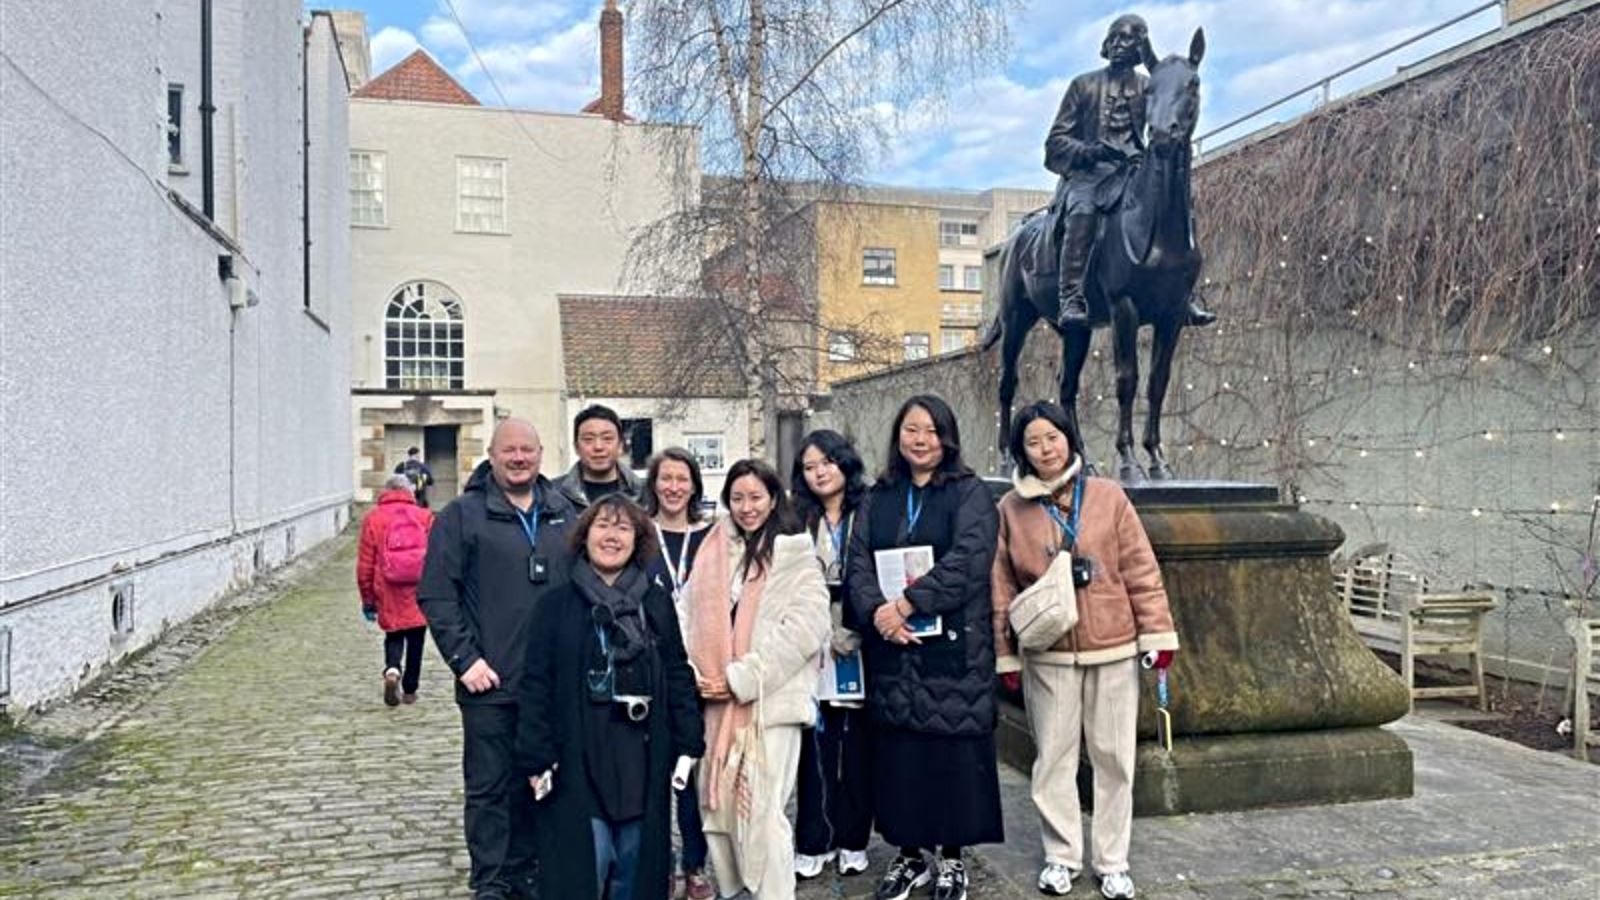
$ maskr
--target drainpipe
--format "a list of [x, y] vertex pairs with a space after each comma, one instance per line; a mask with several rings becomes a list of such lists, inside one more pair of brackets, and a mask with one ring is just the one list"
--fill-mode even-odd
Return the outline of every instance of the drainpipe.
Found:
[[302, 47], [302, 238], [303, 307], [308, 310], [312, 308], [311, 285], [311, 235], [309, 178], [310, 174], [309, 84], [309, 45], [315, 22], [313, 17], [311, 26], [306, 29]]
[[201, 51], [201, 99], [199, 108], [201, 115], [201, 134], [203, 213], [208, 220], [215, 221], [213, 118], [215, 110], [212, 93], [212, 0], [200, 0]]

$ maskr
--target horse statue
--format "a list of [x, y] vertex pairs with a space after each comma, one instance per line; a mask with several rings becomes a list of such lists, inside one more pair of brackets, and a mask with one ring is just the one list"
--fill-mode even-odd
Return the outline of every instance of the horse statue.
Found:
[[[1008, 457], [1010, 425], [1021, 354], [1028, 331], [1042, 318], [1062, 333], [1063, 353], [1059, 399], [1068, 416], [1072, 446], [1087, 459], [1076, 408], [1082, 369], [1089, 352], [1093, 328], [1112, 325], [1119, 411], [1117, 442], [1118, 479], [1126, 485], [1174, 477], [1162, 446], [1160, 421], [1175, 351], [1185, 324], [1189, 298], [1203, 262], [1194, 238], [1191, 204], [1191, 139], [1198, 120], [1200, 88], [1198, 69], [1205, 47], [1203, 30], [1196, 30], [1187, 56], [1172, 55], [1151, 64], [1145, 103], [1149, 134], [1148, 147], [1130, 178], [1119, 209], [1107, 216], [1083, 280], [1090, 311], [1090, 327], [1057, 327], [1058, 295], [1056, 271], [1033, 272], [1026, 263], [1037, 257], [1040, 242], [1048, 241], [1057, 217], [1041, 213], [1028, 218], [999, 250], [998, 310], [980, 345], [985, 351], [1003, 338], [999, 401], [999, 446], [1002, 458]], [[1133, 409], [1138, 386], [1137, 332], [1147, 324], [1154, 330], [1143, 445], [1152, 463], [1146, 473], [1134, 452]]]

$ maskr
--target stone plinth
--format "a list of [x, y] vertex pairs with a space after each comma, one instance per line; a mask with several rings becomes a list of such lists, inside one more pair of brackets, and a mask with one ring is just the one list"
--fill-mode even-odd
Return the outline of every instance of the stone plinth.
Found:
[[[1142, 739], [1135, 797], [1138, 814], [1165, 814], [1409, 796], [1413, 763], [1404, 742], [1376, 727], [1404, 716], [1410, 704], [1405, 684], [1364, 646], [1335, 596], [1328, 557], [1343, 541], [1342, 531], [1331, 521], [1278, 502], [1271, 487], [1199, 483], [1130, 490], [1160, 563], [1182, 647], [1168, 678], [1176, 746], [1170, 755], [1148, 742], [1155, 734], [1155, 678], [1145, 676], [1139, 730]], [[1007, 762], [1026, 768], [1033, 757], [1024, 714], [1013, 707], [1002, 716], [1001, 748]]]

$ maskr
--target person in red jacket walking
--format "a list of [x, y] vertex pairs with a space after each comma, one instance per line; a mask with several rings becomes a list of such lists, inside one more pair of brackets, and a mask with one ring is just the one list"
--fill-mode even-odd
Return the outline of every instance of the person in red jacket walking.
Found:
[[417, 505], [411, 481], [403, 474], [389, 477], [376, 505], [362, 523], [357, 569], [357, 579], [364, 617], [377, 623], [385, 633], [384, 647], [383, 698], [386, 706], [415, 703], [427, 623], [417, 603], [417, 585], [421, 576], [433, 513]]

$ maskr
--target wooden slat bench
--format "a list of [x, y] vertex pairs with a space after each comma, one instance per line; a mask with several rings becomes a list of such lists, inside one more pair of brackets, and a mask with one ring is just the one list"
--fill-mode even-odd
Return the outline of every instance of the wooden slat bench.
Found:
[[[1391, 551], [1356, 558], [1337, 576], [1336, 589], [1356, 629], [1368, 646], [1397, 653], [1401, 659], [1401, 673], [1414, 699], [1449, 697], [1476, 697], [1480, 709], [1486, 708], [1482, 656], [1482, 617], [1497, 606], [1494, 594], [1484, 592], [1438, 593], [1428, 591], [1427, 582], [1404, 557]], [[1417, 657], [1466, 656], [1472, 679], [1468, 685], [1421, 687], [1415, 685], [1415, 665]]]
[[1590, 681], [1600, 677], [1600, 619], [1570, 619], [1567, 628], [1574, 641], [1574, 655], [1570, 682], [1575, 687], [1573, 725], [1575, 755], [1587, 762], [1590, 746], [1600, 745], [1600, 733], [1590, 716]]

